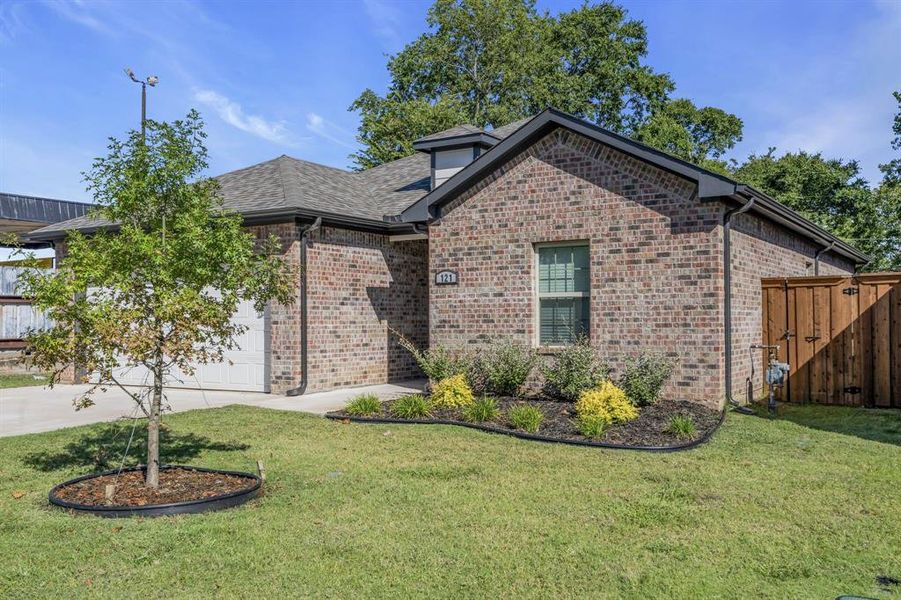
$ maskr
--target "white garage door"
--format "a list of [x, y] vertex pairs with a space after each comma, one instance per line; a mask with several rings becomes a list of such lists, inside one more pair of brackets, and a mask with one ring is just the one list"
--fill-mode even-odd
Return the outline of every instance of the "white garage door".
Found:
[[[164, 385], [171, 387], [203, 389], [268, 392], [267, 371], [267, 354], [264, 316], [256, 313], [252, 303], [246, 302], [240, 304], [234, 319], [237, 323], [247, 326], [247, 330], [236, 339], [239, 348], [225, 353], [224, 362], [198, 365], [192, 377], [179, 372]], [[148, 385], [151, 380], [149, 372], [143, 367], [129, 369], [123, 368], [116, 371], [116, 378], [125, 385]]]

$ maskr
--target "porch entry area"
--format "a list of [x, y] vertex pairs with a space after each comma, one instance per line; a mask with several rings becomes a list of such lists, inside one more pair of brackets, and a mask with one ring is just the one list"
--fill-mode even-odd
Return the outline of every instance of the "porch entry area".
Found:
[[832, 276], [762, 279], [762, 344], [779, 346], [779, 357], [790, 364], [788, 384], [777, 390], [777, 400], [789, 402], [868, 406], [886, 408], [901, 407], [901, 273], [874, 273], [850, 277]]

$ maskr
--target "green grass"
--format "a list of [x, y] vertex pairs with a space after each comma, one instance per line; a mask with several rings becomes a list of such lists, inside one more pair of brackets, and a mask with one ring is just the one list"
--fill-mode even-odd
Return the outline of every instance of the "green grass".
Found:
[[529, 405], [520, 405], [510, 410], [508, 414], [509, 421], [517, 428], [530, 433], [537, 432], [544, 417], [542, 412], [536, 407]]
[[7, 388], [13, 388], [31, 386], [43, 386], [49, 384], [49, 378], [42, 374], [0, 374], [0, 389]]
[[[901, 576], [901, 440], [899, 412], [792, 407], [777, 420], [731, 414], [711, 442], [689, 452], [650, 454], [540, 443], [450, 426], [344, 424], [301, 414], [248, 407], [227, 407], [171, 415], [164, 438], [165, 461], [247, 470], [263, 459], [268, 476], [265, 498], [225, 512], [144, 520], [116, 520], [70, 516], [47, 505], [46, 494], [51, 485], [89, 470], [98, 453], [109, 464], [118, 464], [118, 452], [97, 452], [114, 435], [113, 449], [121, 451], [127, 436], [126, 424], [85, 427], [0, 440], [0, 597], [368, 597], [488, 597], [735, 598], [750, 597], [833, 598], [843, 593], [885, 598], [875, 587], [876, 575]], [[865, 438], [876, 430], [882, 442]]]
[[392, 415], [399, 418], [412, 419], [429, 417], [431, 410], [431, 406], [427, 398], [419, 394], [407, 394], [394, 400], [390, 408]]
[[380, 410], [381, 403], [378, 397], [374, 394], [363, 394], [357, 396], [347, 403], [344, 410], [349, 414], [355, 416], [367, 416], [376, 413]]
[[462, 416], [464, 420], [475, 423], [485, 422], [494, 420], [499, 416], [500, 412], [495, 398], [486, 396], [475, 400], [472, 404], [463, 408], [462, 412]]
[[576, 419], [575, 423], [582, 435], [592, 438], [599, 439], [603, 437], [610, 428], [610, 424], [605, 415], [584, 415]]
[[674, 415], [670, 420], [668, 431], [679, 439], [686, 440], [693, 439], [697, 434], [697, 429], [691, 416], [681, 415]]

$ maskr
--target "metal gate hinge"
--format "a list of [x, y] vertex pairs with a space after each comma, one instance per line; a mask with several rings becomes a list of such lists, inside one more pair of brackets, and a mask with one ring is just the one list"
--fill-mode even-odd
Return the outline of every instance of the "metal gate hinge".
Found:
[[841, 293], [851, 296], [855, 295], [859, 293], [859, 287], [855, 287], [851, 286], [853, 287], [844, 288]]
[[862, 388], [861, 388], [857, 386], [849, 386], [844, 388], [843, 389], [844, 393], [851, 394], [859, 394], [862, 392]]

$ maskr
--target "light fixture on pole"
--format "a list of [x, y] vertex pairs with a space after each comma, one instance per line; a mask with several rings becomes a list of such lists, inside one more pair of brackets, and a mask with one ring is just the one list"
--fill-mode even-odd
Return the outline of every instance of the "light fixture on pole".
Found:
[[149, 76], [144, 80], [139, 80], [131, 68], [126, 67], [124, 70], [127, 75], [132, 81], [141, 85], [141, 127], [142, 137], [145, 133], [146, 111], [146, 86], [148, 85], [152, 87], [156, 86], [160, 79], [154, 75]]

